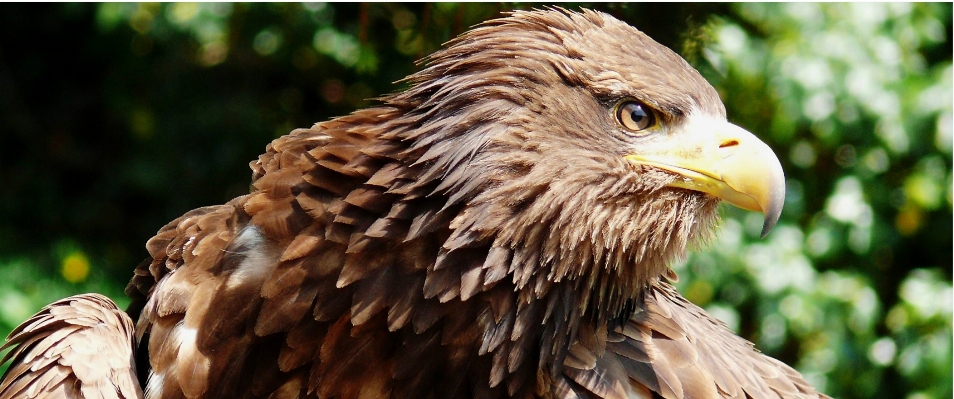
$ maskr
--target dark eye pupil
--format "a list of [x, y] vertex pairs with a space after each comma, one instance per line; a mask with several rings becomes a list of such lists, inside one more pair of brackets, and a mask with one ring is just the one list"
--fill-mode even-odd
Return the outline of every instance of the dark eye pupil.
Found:
[[632, 111], [631, 109], [630, 117], [633, 121], [638, 123], [642, 121], [642, 119], [646, 117], [646, 113], [644, 111], [640, 106], [636, 105], [631, 107]]

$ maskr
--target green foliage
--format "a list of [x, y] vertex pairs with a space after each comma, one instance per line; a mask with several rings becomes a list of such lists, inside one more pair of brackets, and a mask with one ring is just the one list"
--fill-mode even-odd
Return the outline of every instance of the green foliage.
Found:
[[[759, 240], [760, 216], [727, 208], [718, 239], [675, 267], [681, 276], [680, 290], [771, 355], [795, 366], [823, 390], [841, 398], [950, 398], [952, 394], [952, 129], [951, 4], [760, 4], [595, 4], [682, 53], [720, 90], [731, 120], [765, 139], [778, 153], [787, 174], [787, 198], [781, 222], [766, 240]], [[0, 5], [0, 149], [0, 258], [0, 333], [5, 333], [45, 304], [74, 293], [99, 291], [126, 305], [122, 290], [131, 270], [146, 255], [142, 245], [162, 225], [192, 208], [224, 202], [248, 190], [247, 162], [255, 158], [274, 136], [372, 104], [369, 98], [400, 89], [399, 80], [419, 67], [413, 63], [468, 27], [514, 7], [506, 4], [147, 4]]]
[[[787, 173], [788, 194], [783, 219], [767, 241], [758, 241], [759, 220], [750, 214], [727, 220], [714, 250], [693, 255], [687, 262], [688, 288], [693, 289], [699, 279], [713, 285], [715, 292], [693, 298], [741, 322], [740, 330], [770, 354], [798, 357], [797, 367], [821, 388], [837, 397], [885, 397], [940, 398], [951, 397], [951, 131], [952, 95], [950, 37], [950, 4], [740, 4], [732, 15], [714, 17], [705, 28], [712, 42], [701, 51], [709, 67], [703, 69], [725, 98], [731, 120], [761, 134], [777, 151]], [[756, 317], [740, 316], [727, 309], [739, 309]]]

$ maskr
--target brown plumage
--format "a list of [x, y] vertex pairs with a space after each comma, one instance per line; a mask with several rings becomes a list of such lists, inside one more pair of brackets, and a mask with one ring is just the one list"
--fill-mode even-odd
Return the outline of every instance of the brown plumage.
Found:
[[11, 332], [7, 342], [0, 349], [16, 347], [1, 360], [1, 364], [12, 358], [13, 364], [0, 382], [0, 399], [35, 398], [142, 398], [143, 394], [136, 376], [133, 353], [135, 347], [133, 321], [109, 299], [99, 294], [84, 294], [63, 299], [49, 305]]
[[[146, 245], [152, 258], [138, 267], [128, 289], [139, 345], [137, 358], [147, 398], [249, 397], [290, 398], [811, 398], [822, 397], [796, 371], [762, 354], [677, 293], [664, 277], [672, 275], [667, 264], [712, 234], [719, 199], [766, 214], [766, 232], [777, 220], [784, 191], [780, 166], [769, 148], [745, 131], [726, 122], [724, 108], [714, 89], [680, 57], [629, 26], [603, 13], [551, 10], [515, 13], [471, 30], [428, 59], [426, 69], [408, 78], [410, 89], [384, 98], [381, 105], [290, 133], [272, 142], [253, 163], [253, 191], [224, 205], [195, 209], [167, 225]], [[31, 364], [19, 357], [6, 380]]]

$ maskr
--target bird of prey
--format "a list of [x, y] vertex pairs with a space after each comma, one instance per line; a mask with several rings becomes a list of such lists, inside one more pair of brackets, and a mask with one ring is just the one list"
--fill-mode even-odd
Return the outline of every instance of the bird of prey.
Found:
[[[728, 122], [719, 94], [683, 59], [636, 29], [600, 12], [552, 10], [519, 11], [473, 28], [427, 59], [425, 68], [407, 78], [409, 89], [383, 98], [379, 105], [278, 137], [252, 165], [253, 191], [222, 205], [195, 209], [166, 225], [146, 244], [151, 257], [137, 268], [126, 292], [134, 299], [128, 311], [135, 328], [101, 296], [78, 296], [51, 305], [11, 335], [13, 365], [0, 384], [0, 397], [293, 398], [824, 398], [793, 369], [761, 353], [674, 290], [669, 263], [713, 235], [719, 201], [765, 214], [763, 236], [778, 221], [784, 199], [784, 176], [779, 162], [768, 146], [747, 131]], [[133, 362], [141, 388], [130, 385]]]

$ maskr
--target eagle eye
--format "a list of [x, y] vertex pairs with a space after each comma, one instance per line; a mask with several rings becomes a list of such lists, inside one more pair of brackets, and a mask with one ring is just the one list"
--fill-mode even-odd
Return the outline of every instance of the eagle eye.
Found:
[[650, 108], [639, 102], [632, 100], [623, 100], [616, 108], [616, 117], [619, 124], [626, 129], [632, 132], [639, 132], [655, 125], [655, 116]]

